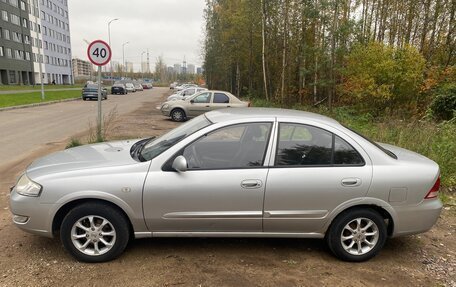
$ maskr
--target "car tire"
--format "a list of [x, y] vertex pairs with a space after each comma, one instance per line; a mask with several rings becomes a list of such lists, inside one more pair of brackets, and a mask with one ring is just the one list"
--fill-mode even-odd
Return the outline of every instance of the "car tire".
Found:
[[82, 97], [82, 100], [85, 101], [87, 100], [86, 97]]
[[185, 120], [186, 118], [185, 112], [181, 109], [179, 108], [175, 108], [177, 109], [173, 109], [170, 114], [172, 120], [177, 122], [181, 122]]
[[69, 253], [79, 261], [92, 263], [112, 260], [120, 256], [127, 246], [130, 236], [129, 222], [123, 213], [119, 210], [107, 204], [94, 202], [89, 202], [75, 207], [65, 216], [62, 222], [60, 230], [60, 237], [65, 248]]
[[384, 219], [379, 213], [372, 209], [351, 209], [342, 213], [335, 218], [330, 227], [326, 237], [327, 243], [330, 249], [335, 256], [342, 260], [352, 262], [360, 262], [368, 260], [374, 257], [383, 247], [386, 241], [387, 235], [387, 228]]

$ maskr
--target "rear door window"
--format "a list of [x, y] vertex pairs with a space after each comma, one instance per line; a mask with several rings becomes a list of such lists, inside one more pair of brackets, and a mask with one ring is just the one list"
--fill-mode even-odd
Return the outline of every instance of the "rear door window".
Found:
[[229, 103], [229, 97], [226, 95], [222, 93], [214, 93], [214, 98], [213, 103]]

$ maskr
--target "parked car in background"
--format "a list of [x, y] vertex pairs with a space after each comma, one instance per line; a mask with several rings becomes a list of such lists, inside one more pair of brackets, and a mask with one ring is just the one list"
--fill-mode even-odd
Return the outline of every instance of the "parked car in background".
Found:
[[[12, 219], [16, 226], [28, 232], [47, 237], [59, 237], [67, 251], [78, 260], [88, 262], [102, 262], [116, 258], [124, 251], [131, 238], [166, 237], [261, 237], [320, 238], [326, 241], [332, 253], [342, 260], [358, 262], [368, 260], [378, 254], [388, 238], [427, 232], [436, 222], [443, 206], [439, 198], [440, 172], [436, 162], [414, 152], [395, 146], [375, 143], [325, 116], [301, 111], [259, 108], [219, 110], [207, 113], [174, 129], [159, 138], [101, 143], [67, 149], [35, 160], [18, 179], [9, 196]], [[394, 250], [396, 256], [401, 256], [401, 250]], [[293, 252], [307, 252], [303, 249]]]
[[126, 86], [127, 92], [136, 92], [136, 91], [135, 87], [133, 83], [126, 83], [125, 86]]
[[186, 89], [185, 89], [175, 94], [171, 95], [167, 98], [167, 101], [176, 100], [181, 100], [186, 98], [199, 92], [207, 90], [206, 88], [196, 87], [191, 87]]
[[111, 94], [120, 94], [124, 95], [128, 93], [128, 92], [124, 84], [118, 83], [119, 84], [114, 84], [111, 88]]
[[170, 89], [176, 89], [174, 88], [178, 86], [178, 83], [176, 82], [174, 82], [170, 84]]
[[152, 89], [153, 87], [154, 86], [150, 83], [142, 83], [143, 90], [144, 89]]
[[192, 87], [197, 87], [197, 85], [195, 84], [184, 84], [180, 86], [177, 86], [175, 89], [175, 91], [178, 92], [187, 88]]
[[141, 83], [137, 82], [135, 82], [134, 85], [136, 91], [143, 91], [143, 88]]
[[245, 102], [240, 100], [229, 92], [221, 91], [204, 91], [189, 97], [184, 100], [173, 100], [165, 102], [159, 108], [164, 116], [170, 117], [174, 121], [184, 121], [189, 118], [197, 116], [209, 111], [225, 108], [232, 108], [249, 107], [251, 102]]
[[[82, 90], [82, 98], [85, 102], [85, 100], [98, 99], [98, 84], [87, 84]], [[101, 89], [101, 95], [102, 99], [107, 99], [107, 95], [108, 93], [106, 88], [102, 86]]]

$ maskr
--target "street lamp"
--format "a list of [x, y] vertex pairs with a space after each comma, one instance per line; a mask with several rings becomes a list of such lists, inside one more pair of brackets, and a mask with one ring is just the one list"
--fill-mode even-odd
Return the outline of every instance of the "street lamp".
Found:
[[[125, 52], [124, 54], [125, 50], [124, 46], [130, 43], [128, 41], [122, 44], [123, 62], [123, 66], [126, 71], [125, 58]], [[126, 73], [125, 74], [126, 76]]]
[[141, 53], [141, 78], [143, 78], [144, 71], [143, 70], [143, 54], [147, 53], [144, 51]]
[[[120, 18], [116, 18], [111, 20], [108, 22], [108, 37], [109, 45], [111, 48], [111, 43], [110, 28], [110, 24], [114, 21], [120, 20], [118, 19]], [[113, 73], [112, 62], [110, 62], [110, 71], [111, 81], [113, 78]]]

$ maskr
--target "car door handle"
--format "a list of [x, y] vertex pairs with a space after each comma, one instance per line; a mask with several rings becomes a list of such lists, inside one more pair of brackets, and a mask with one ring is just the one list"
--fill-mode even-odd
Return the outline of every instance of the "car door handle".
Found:
[[241, 187], [245, 189], [256, 189], [261, 187], [262, 185], [262, 181], [260, 180], [243, 180], [241, 183]]
[[355, 187], [361, 185], [362, 182], [361, 179], [357, 178], [346, 178], [341, 181], [342, 186], [353, 187]]
[[228, 108], [232, 106], [228, 105], [227, 108], [228, 106]]
[[211, 107], [208, 105], [206, 105], [206, 107]]

